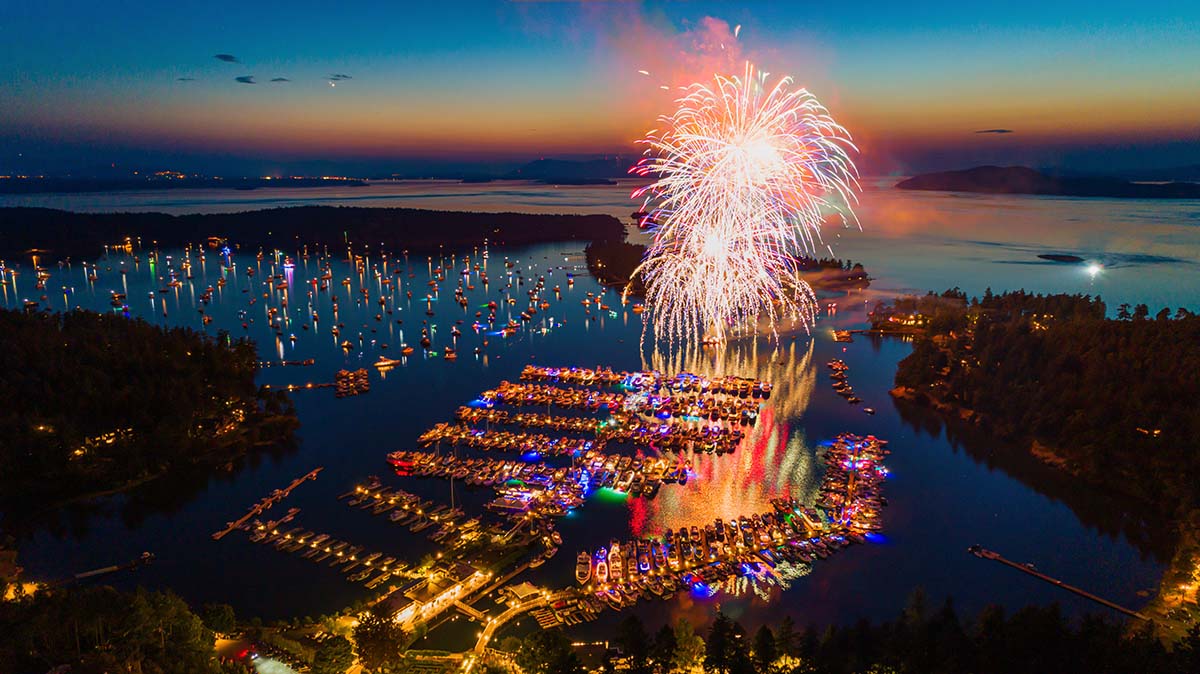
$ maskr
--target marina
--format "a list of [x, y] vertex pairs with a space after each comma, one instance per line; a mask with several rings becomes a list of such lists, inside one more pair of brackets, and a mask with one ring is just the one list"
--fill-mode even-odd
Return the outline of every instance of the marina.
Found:
[[[280, 467], [299, 475], [320, 464], [327, 466], [311, 489], [293, 491], [286, 505], [304, 508], [303, 516], [279, 527], [284, 530], [298, 526], [346, 542], [412, 563], [419, 557], [457, 548], [452, 536], [448, 547], [428, 539], [442, 527], [431, 525], [414, 534], [408, 530], [415, 522], [400, 525], [388, 519], [401, 509], [397, 506], [373, 516], [374, 505], [356, 516], [357, 507], [335, 504], [336, 497], [362, 482], [383, 455], [402, 447], [417, 448], [417, 439], [449, 416], [452, 428], [464, 424], [488, 436], [494, 431], [593, 441], [592, 450], [606, 456], [629, 456], [631, 466], [636, 456], [685, 459], [692, 464], [685, 483], [664, 481], [653, 498], [632, 496], [632, 479], [627, 493], [616, 489], [620, 476], [614, 476], [611, 487], [592, 490], [582, 505], [571, 508], [550, 507], [517, 528], [510, 542], [529, 538], [532, 523], [540, 527], [521, 563], [542, 560], [515, 577], [549, 589], [571, 584], [579, 594], [584, 589], [575, 579], [578, 552], [585, 549], [591, 554], [613, 542], [660, 539], [666, 530], [691, 525], [772, 512], [771, 499], [798, 496], [806, 504], [836, 517], [837, 493], [820, 494], [827, 465], [821, 458], [840, 431], [857, 429], [889, 438], [906, 448], [919, 439], [923, 447], [935, 444], [940, 450], [915, 455], [906, 451], [888, 462], [889, 469], [899, 465], [904, 478], [877, 496], [895, 503], [900, 500], [905, 518], [916, 508], [930, 528], [903, 525], [903, 535], [896, 547], [871, 543], [849, 547], [811, 573], [823, 583], [808, 582], [806, 578], [783, 580], [803, 572], [803, 562], [790, 562], [778, 584], [766, 575], [740, 575], [719, 582], [718, 599], [726, 606], [743, 606], [765, 594], [772, 597], [766, 608], [756, 610], [765, 620], [778, 615], [779, 596], [809, 606], [818, 620], [834, 619], [843, 612], [854, 617], [877, 609], [886, 618], [906, 594], [894, 588], [911, 586], [911, 582], [894, 577], [920, 578], [932, 595], [952, 593], [970, 609], [992, 600], [996, 592], [954, 580], [967, 572], [933, 577], [929, 569], [916, 567], [899, 550], [917, 546], [924, 550], [945, 550], [949, 560], [962, 558], [961, 549], [970, 543], [944, 533], [954, 528], [945, 523], [970, 516], [974, 522], [988, 516], [948, 494], [915, 494], [914, 474], [956, 475], [953, 480], [987, 485], [1002, 484], [1035, 501], [1022, 506], [1037, 511], [1036, 494], [1029, 486], [1013, 487], [1013, 477], [1003, 470], [986, 470], [973, 453], [956, 453], [943, 441], [915, 435], [886, 401], [895, 360], [912, 347], [894, 340], [885, 340], [877, 347], [864, 338], [856, 344], [837, 345], [818, 335], [810, 349], [808, 340], [786, 338], [781, 346], [766, 338], [710, 352], [706, 357], [675, 359], [649, 355], [639, 357], [636, 348], [642, 320], [630, 305], [621, 305], [619, 294], [598, 288], [583, 271], [570, 269], [579, 259], [564, 260], [557, 245], [491, 252], [490, 259], [482, 258], [482, 248], [439, 257], [433, 253], [427, 270], [425, 254], [405, 261], [402, 255], [373, 250], [368, 254], [357, 244], [350, 255], [346, 250], [319, 254], [310, 247], [306, 258], [299, 249], [290, 252], [295, 268], [283, 271], [284, 256], [266, 250], [260, 260], [252, 251], [235, 251], [228, 257], [208, 251], [206, 262], [201, 262], [195, 248], [190, 252], [193, 281], [180, 274], [180, 287], [161, 286], [155, 277], [164, 274], [169, 254], [175, 267], [187, 255], [185, 251], [136, 251], [88, 266], [87, 276], [97, 275], [95, 282], [79, 276], [79, 266], [48, 269], [53, 278], [46, 283], [78, 286], [66, 301], [122, 313], [123, 307], [110, 307], [110, 288], [125, 293], [129, 314], [166, 325], [189, 325], [215, 333], [222, 328], [254, 338], [259, 342], [259, 359], [265, 362], [315, 360], [308, 368], [264, 367], [258, 378], [268, 392], [296, 386], [296, 374], [304, 373], [303, 381], [334, 382], [337, 371], [367, 369], [371, 395], [346, 397], [336, 403], [324, 396], [292, 396], [301, 418], [310, 420], [301, 431], [302, 445], [297, 454], [284, 454], [258, 467], [234, 467], [235, 482], [215, 481], [199, 493], [197, 504], [180, 513], [204, 524], [201, 538], [213, 532], [213, 523], [230, 519], [228, 503], [253, 503], [274, 488], [273, 481], [285, 485], [292, 477], [278, 478]], [[376, 595], [360, 582], [346, 583], [346, 574], [320, 574], [309, 559], [306, 565], [276, 564], [260, 554], [270, 550], [269, 557], [302, 559], [300, 552], [284, 556], [262, 545], [246, 546], [222, 541], [220, 557], [227, 561], [220, 585], [200, 571], [195, 576], [171, 574], [171, 586], [196, 602], [231, 601], [239, 608], [269, 616], [316, 614], [338, 610], [356, 601], [370, 601]], [[465, 513], [455, 521], [480, 520], [479, 531], [507, 533], [518, 526], [528, 507], [519, 495], [501, 494], [493, 487], [469, 484], [501, 478], [502, 472], [476, 475], [473, 468], [461, 477], [413, 479], [387, 476], [392, 485], [435, 505], [447, 505], [444, 480], [453, 480], [463, 494], [454, 504]], [[623, 417], [630, 426], [696, 428], [718, 426], [731, 436], [742, 433], [734, 450], [720, 453], [702, 447], [672, 451], [664, 442], [647, 443], [631, 437], [603, 437], [602, 423]], [[171, 546], [175, 530], [188, 531], [188, 525], [177, 517], [147, 520], [138, 530], [121, 527], [137, 550], [154, 550], [161, 560], [176, 559], [187, 552]], [[524, 456], [525, 451], [506, 451], [507, 443], [497, 443], [489, 450], [441, 442], [440, 455], [458, 454], [461, 461], [484, 459], [543, 464], [556, 470], [573, 466], [574, 457], [549, 451], [536, 458]], [[855, 410], [826, 386], [810, 387], [814, 379], [825, 380], [820, 365], [836, 357], [852, 368], [854, 394], [874, 404], [879, 411], [873, 418]], [[111, 555], [97, 554], [67, 566], [56, 560], [69, 559], [60, 542], [41, 536], [25, 552], [39, 565], [65, 573], [110, 563]], [[265, 608], [238, 598], [254, 596], [264, 569], [287, 585], [313, 587], [312, 593], [286, 593], [272, 597]], [[500, 380], [544, 388], [523, 391], [536, 394], [531, 401], [480, 400], [480, 389], [498, 389]], [[832, 584], [863, 583], [870, 588], [860, 604], [845, 608], [825, 581]], [[570, 339], [586, 339], [596, 350], [587, 356], [587, 361], [611, 363], [611, 367], [566, 368], [546, 367], [581, 360]], [[837, 561], [843, 555], [849, 560], [888, 558], [879, 577], [863, 578], [848, 571], [857, 564]], [[1093, 532], [1076, 536], [1108, 552], [1128, 549], [1128, 543]], [[713, 390], [711, 382], [729, 377], [770, 384], [770, 388], [738, 385], [735, 394]], [[732, 417], [700, 419], [700, 400], [706, 404], [731, 403]], [[639, 601], [634, 610], [651, 621], [674, 602]], [[30, 289], [29, 274], [9, 277], [6, 286], [9, 300]], [[1042, 557], [1022, 550], [1021, 538], [989, 537], [988, 542], [1042, 561]], [[455, 644], [453, 622], [431, 632], [429, 644]], [[602, 609], [596, 620], [577, 625], [581, 635], [592, 636], [610, 622]], [[557, 554], [545, 560], [546, 546], [540, 539], [553, 529], [564, 541]], [[537, 311], [527, 322], [518, 315], [529, 308], [528, 290], [535, 288], [540, 277], [545, 279], [538, 295]], [[1025, 597], [1032, 592], [1026, 585], [999, 577], [994, 581], [1008, 593]], [[1155, 568], [1154, 558], [1131, 553], [1120, 557], [1135, 568]], [[457, 283], [453, 276], [466, 270], [461, 294], [469, 301], [466, 309], [453, 302]], [[880, 517], [877, 542], [893, 534], [894, 523]], [[176, 566], [161, 563], [146, 580], [153, 583]], [[1085, 572], [1082, 578], [1057, 572], [1059, 576], [1077, 578], [1081, 586], [1103, 586]], [[618, 408], [596, 407], [594, 393], [615, 395], [607, 400]], [[419, 546], [410, 554], [393, 542], [396, 535]], [[293, 274], [289, 289], [279, 290], [275, 274]], [[437, 281], [441, 299], [426, 303], [424, 296], [433, 293], [427, 281]], [[850, 306], [843, 301], [836, 320], [854, 320]], [[752, 412], [755, 423], [742, 424], [739, 404]], [[1137, 605], [1127, 591], [1113, 595], [1123, 605]], [[455, 349], [458, 359], [450, 362], [442, 356], [445, 345]], [[596, 297], [618, 314], [616, 318], [598, 309]], [[697, 398], [694, 418], [684, 406], [690, 396]], [[669, 374], [634, 376], [640, 373], [674, 373], [695, 373], [696, 379]], [[383, 356], [393, 363], [386, 369], [373, 366]], [[583, 391], [583, 407], [577, 393], [559, 395], [558, 390]], [[854, 410], [857, 421], [845, 417], [841, 410]], [[207, 301], [200, 301], [209, 285], [214, 289]], [[551, 396], [560, 397], [572, 406], [559, 406]], [[320, 288], [324, 274], [330, 274], [325, 291]], [[586, 307], [580, 301], [590, 292], [594, 294]], [[156, 294], [153, 303], [145, 299], [148, 289]], [[429, 303], [435, 311], [433, 318], [424, 314]], [[46, 306], [56, 302], [31, 296]], [[430, 340], [428, 349], [419, 344], [424, 336]], [[703, 599], [689, 589], [690, 601]], [[591, 593], [589, 601], [608, 604]], [[939, 564], [956, 570], [953, 560]], [[425, 451], [438, 454], [436, 442]], [[573, 284], [566, 283], [567, 273], [574, 273]], [[1056, 568], [1052, 560], [1044, 562], [1048, 570]], [[347, 352], [342, 345], [348, 340], [353, 348]], [[257, 269], [253, 277], [246, 273], [247, 267]], [[196, 288], [194, 300], [188, 290], [193, 284]], [[315, 422], [330, 417], [332, 425]], [[679, 381], [668, 390], [665, 381]], [[363, 572], [361, 564], [350, 576]], [[482, 506], [495, 501], [495, 508]], [[178, 498], [188, 498], [186, 489]]]
[[578, 553], [575, 580], [615, 609], [652, 596], [667, 600], [678, 590], [690, 590], [710, 595], [733, 577], [750, 575], [772, 578], [779, 569], [779, 563], [809, 564], [853, 543], [864, 543], [868, 534], [880, 529], [879, 512], [886, 503], [879, 490], [888, 473], [880, 462], [885, 454], [886, 440], [843, 434], [834, 441], [825, 455], [827, 469], [817, 507], [790, 499], [775, 500], [772, 511], [665, 530], [661, 536], [640, 538], [622, 543], [615, 541], [591, 554], [587, 551]]
[[722, 2], [370, 3], [347, 8], [243, 2], [234, 14], [188, 3], [27, 3], [5, 20], [8, 73], [0, 177], [0, 672], [195, 674], [955, 674], [1200, 672], [1200, 217], [1199, 116], [1200, 4], [1057, 3], [921, 6]]

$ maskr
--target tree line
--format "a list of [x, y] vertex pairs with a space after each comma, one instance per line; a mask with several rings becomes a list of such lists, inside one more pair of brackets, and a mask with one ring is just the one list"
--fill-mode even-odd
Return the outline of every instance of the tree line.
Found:
[[1200, 507], [1200, 419], [1195, 403], [1200, 393], [1200, 317], [1183, 308], [1152, 313], [1146, 305], [1119, 307], [1116, 319], [1109, 318], [1102, 299], [1085, 295], [1038, 295], [1019, 291], [995, 295], [989, 291], [968, 303], [957, 289], [938, 295], [907, 299], [876, 309], [876, 319], [898, 311], [924, 313], [928, 329], [916, 338], [912, 354], [900, 362], [894, 382], [913, 398], [962, 413], [999, 438], [1038, 445], [1040, 452], [1092, 483], [1141, 499], [1166, 515], [1184, 516]]
[[[138, 589], [134, 592], [122, 592], [106, 586], [40, 590], [35, 595], [16, 601], [0, 601], [0, 670], [16, 672], [70, 671], [74, 674], [104, 674], [110, 672], [139, 672], [143, 674], [247, 674], [253, 670], [239, 663], [218, 659], [214, 651], [214, 631], [175, 594]], [[221, 621], [223, 610], [212, 606], [214, 619]]]
[[[622, 670], [634, 674], [876, 674], [907, 672], [926, 674], [1008, 674], [1014, 672], [1045, 672], [1090, 674], [1148, 672], [1182, 674], [1200, 671], [1200, 625], [1168, 649], [1146, 629], [1130, 631], [1123, 625], [1093, 615], [1074, 622], [1066, 618], [1057, 605], [1027, 607], [1011, 613], [992, 605], [972, 620], [961, 620], [950, 599], [937, 607], [928, 607], [924, 593], [918, 589], [897, 619], [878, 623], [862, 621], [852, 625], [798, 628], [788, 615], [773, 627], [764, 625], [752, 633], [719, 610], [705, 636], [698, 636], [685, 619], [650, 633], [635, 614], [623, 619], [615, 636], [615, 647], [601, 664], [606, 671]], [[514, 661], [528, 674], [583, 674], [584, 665], [561, 631], [536, 632], [521, 643]]]
[[436, 250], [441, 246], [479, 246], [486, 240], [493, 244], [515, 245], [570, 240], [623, 239], [625, 226], [613, 216], [603, 215], [453, 212], [422, 209], [300, 206], [231, 213], [172, 215], [161, 213], [78, 213], [42, 208], [0, 208], [0, 259], [15, 258], [32, 249], [48, 249], [55, 259], [95, 257], [105, 244], [122, 243], [127, 236], [140, 237], [144, 246], [155, 240], [160, 247], [177, 247], [207, 239], [211, 236], [235, 237], [239, 244], [253, 249], [277, 247], [294, 251], [300, 244], [340, 246], [349, 241], [385, 246], [393, 250]]

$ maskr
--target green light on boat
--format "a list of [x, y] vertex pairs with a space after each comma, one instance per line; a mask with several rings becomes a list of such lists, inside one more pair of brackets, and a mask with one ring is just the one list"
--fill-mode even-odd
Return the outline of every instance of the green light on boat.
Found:
[[622, 502], [627, 500], [627, 494], [609, 487], [603, 487], [595, 491], [596, 497], [604, 501], [615, 502]]

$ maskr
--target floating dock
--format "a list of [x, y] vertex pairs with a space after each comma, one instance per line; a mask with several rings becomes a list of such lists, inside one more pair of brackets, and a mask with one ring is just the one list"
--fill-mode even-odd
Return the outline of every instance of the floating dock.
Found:
[[272, 493], [250, 508], [245, 515], [236, 520], [228, 522], [226, 528], [212, 534], [213, 540], [219, 540], [234, 530], [244, 528], [247, 522], [254, 518], [259, 516], [284, 499], [297, 487], [309, 480], [314, 480], [324, 467], [318, 467], [306, 475], [292, 481], [288, 486], [282, 489], [276, 489]]
[[339, 568], [353, 582], [362, 582], [369, 588], [373, 589], [392, 577], [402, 575], [410, 566], [404, 562], [397, 562], [394, 557], [384, 557], [382, 553], [365, 551], [364, 546], [357, 546], [345, 541], [338, 540], [329, 535], [307, 530], [302, 527], [294, 527], [286, 530], [260, 523], [253, 528], [250, 538], [252, 542], [272, 546], [283, 552], [298, 554], [303, 558], [317, 564], [327, 563], [328, 567]]

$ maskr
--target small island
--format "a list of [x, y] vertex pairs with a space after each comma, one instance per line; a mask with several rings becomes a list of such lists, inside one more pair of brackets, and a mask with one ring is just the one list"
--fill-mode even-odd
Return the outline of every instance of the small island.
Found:
[[993, 194], [1022, 194], [1055, 196], [1154, 199], [1200, 199], [1200, 184], [1184, 182], [1133, 182], [1111, 177], [1055, 177], [1021, 166], [980, 166], [969, 169], [922, 174], [900, 181], [895, 187], [907, 190], [946, 191]]
[[[645, 287], [642, 278], [633, 274], [646, 254], [647, 246], [640, 244], [634, 244], [619, 240], [592, 241], [585, 249], [585, 257], [589, 271], [601, 284], [626, 290], [631, 297], [644, 297]], [[805, 280], [816, 290], [844, 291], [869, 287], [870, 279], [862, 264], [838, 259], [802, 257], [795, 260], [797, 268]]]
[[1040, 254], [1036, 257], [1049, 261], [1066, 264], [1081, 264], [1085, 262], [1085, 259], [1079, 256], [1071, 254]]

